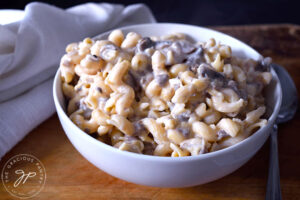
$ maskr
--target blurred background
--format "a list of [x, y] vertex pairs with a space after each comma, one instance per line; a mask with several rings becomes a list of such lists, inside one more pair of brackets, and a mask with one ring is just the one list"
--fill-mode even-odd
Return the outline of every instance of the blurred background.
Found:
[[[233, 25], [256, 24], [265, 24], [286, 23], [299, 24], [300, 20], [299, 4], [300, 1], [282, 0], [145, 0], [141, 1], [131, 0], [108, 0], [104, 2], [124, 4], [125, 5], [136, 3], [143, 3], [149, 6], [154, 14], [158, 22], [170, 22], [185, 23], [204, 26], [223, 25]], [[12, 1], [6, 0], [0, 0], [0, 9], [24, 9], [27, 3], [32, 2], [28, 0], [16, 0]], [[94, 1], [74, 0], [70, 1], [54, 0], [44, 0], [39, 2], [45, 2], [62, 8], [66, 8], [86, 2], [102, 2], [104, 1]]]

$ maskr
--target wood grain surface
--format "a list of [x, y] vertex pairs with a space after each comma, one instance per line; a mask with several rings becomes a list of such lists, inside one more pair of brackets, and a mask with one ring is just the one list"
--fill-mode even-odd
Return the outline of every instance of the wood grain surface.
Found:
[[[213, 199], [227, 200], [244, 199], [264, 199], [265, 194], [268, 170], [269, 148], [269, 142], [267, 142], [257, 154], [247, 163], [237, 171], [219, 180], [203, 185], [194, 187], [178, 189], [166, 189], [142, 186], [129, 183], [113, 177], [101, 171], [91, 164], [80, 155], [68, 140], [62, 129], [56, 114], [55, 114], [30, 133], [8, 153], [4, 157], [0, 163], [0, 169], [2, 169], [5, 162], [14, 155], [24, 153], [33, 155], [40, 159], [46, 168], [47, 178], [44, 189], [33, 199], [51, 199], [55, 200], [62, 199], [86, 199], [90, 200], [97, 199], [161, 199], [165, 200], [172, 199]], [[263, 25], [243, 26], [221, 27], [211, 27], [211, 28], [224, 32], [237, 38], [252, 46], [263, 55], [272, 57], [273, 61], [285, 67], [292, 76], [300, 94], [300, 27], [296, 25], [283, 24], [285, 25]], [[300, 113], [297, 111], [295, 118], [288, 122], [279, 126], [279, 152], [281, 183], [283, 199], [291, 200], [300, 198]], [[0, 199], [16, 199], [6, 192], [2, 184], [0, 187]]]

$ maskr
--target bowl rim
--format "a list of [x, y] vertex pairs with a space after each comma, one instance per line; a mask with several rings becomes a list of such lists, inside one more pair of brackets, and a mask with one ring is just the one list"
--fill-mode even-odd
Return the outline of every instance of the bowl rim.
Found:
[[[274, 88], [279, 88], [278, 93], [278, 98], [275, 104], [274, 109], [270, 117], [268, 118], [267, 125], [261, 128], [245, 139], [233, 145], [223, 149], [212, 152], [207, 153], [193, 156], [177, 157], [165, 157], [135, 153], [126, 151], [122, 151], [112, 146], [102, 142], [92, 137], [83, 131], [71, 121], [71, 120], [67, 115], [59, 102], [57, 94], [57, 89], [62, 88], [57, 86], [60, 79], [60, 70], [58, 67], [53, 83], [53, 96], [56, 109], [57, 113], [61, 117], [64, 122], [73, 127], [77, 131], [72, 131], [72, 135], [73, 134], [79, 137], [82, 137], [90, 142], [103, 148], [114, 153], [134, 158], [152, 161], [177, 162], [181, 162], [192, 161], [210, 158], [213, 158], [222, 154], [232, 152], [254, 139], [254, 137], [259, 137], [269, 126], [271, 121], [275, 121], [281, 106], [282, 96], [282, 90], [280, 82], [275, 70], [271, 68], [273, 78], [277, 81], [275, 83], [279, 85]], [[244, 45], [250, 50], [255, 51], [260, 57], [261, 55], [257, 51], [247, 44], [233, 37], [218, 31], [203, 27], [194, 25], [183, 24], [177, 23], [147, 23], [143, 24], [133, 25], [120, 27], [117, 29], [134, 29], [138, 27], [149, 26], [178, 26], [195, 28], [199, 28], [203, 30], [217, 33], [230, 38], [236, 40]], [[101, 36], [107, 34], [113, 30], [110, 30], [95, 36], [96, 38]], [[276, 91], [276, 89], [273, 90]]]

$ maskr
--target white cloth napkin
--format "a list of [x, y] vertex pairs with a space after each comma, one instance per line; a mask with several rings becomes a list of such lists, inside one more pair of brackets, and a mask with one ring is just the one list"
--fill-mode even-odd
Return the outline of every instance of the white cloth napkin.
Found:
[[59, 65], [60, 58], [64, 53], [65, 48], [68, 43], [80, 41], [86, 37], [92, 37], [114, 28], [132, 24], [147, 23], [154, 23], [155, 19], [149, 9], [144, 4], [136, 4], [125, 7], [121, 5], [104, 3], [97, 4], [93, 3], [89, 3], [73, 7], [66, 10], [60, 9], [56, 7], [41, 3], [31, 3], [26, 6], [23, 20], [13, 23], [5, 25], [0, 25], [0, 158], [7, 152], [29, 132], [38, 125], [54, 113], [55, 110], [52, 95], [52, 79]]

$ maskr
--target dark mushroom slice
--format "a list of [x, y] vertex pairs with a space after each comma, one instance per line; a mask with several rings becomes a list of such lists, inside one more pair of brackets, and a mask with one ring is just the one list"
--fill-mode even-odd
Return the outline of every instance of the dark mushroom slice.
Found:
[[190, 117], [190, 112], [184, 112], [182, 113], [181, 113], [175, 117], [179, 120], [179, 121], [184, 122], [188, 121]]
[[148, 130], [146, 128], [141, 121], [137, 121], [133, 123], [134, 127], [134, 131], [135, 130], [133, 135], [136, 136], [142, 135], [142, 134]]
[[139, 83], [140, 76], [131, 70], [129, 70], [127, 75], [126, 78], [125, 83], [129, 85], [131, 87], [132, 87], [137, 97], [137, 93], [138, 95], [142, 90], [141, 85]]
[[219, 89], [226, 88], [232, 89], [240, 98], [247, 100], [247, 93], [245, 89], [239, 89], [238, 84], [237, 82], [233, 80], [229, 80], [221, 73], [214, 70], [213, 68], [206, 64], [201, 64], [199, 68], [199, 76], [209, 79], [211, 83], [211, 87], [215, 89]]
[[138, 48], [136, 48], [138, 52], [142, 52], [149, 48], [151, 48], [155, 46], [156, 42], [155, 42], [148, 37], [145, 37], [141, 39], [138, 43], [136, 47]]
[[155, 79], [160, 86], [163, 87], [166, 85], [169, 79], [169, 75], [167, 74], [158, 74], [160, 75], [156, 75], [155, 78]]
[[91, 114], [93, 110], [92, 110], [89, 108], [87, 106], [82, 100], [79, 105], [79, 107], [82, 111], [83, 109], [83, 116], [85, 120], [89, 120], [91, 118]]
[[207, 64], [201, 64], [199, 67], [198, 72], [198, 76], [204, 78], [208, 78], [210, 80], [212, 88], [223, 88], [227, 86], [227, 80], [225, 76], [221, 73], [216, 71], [211, 67]]
[[189, 66], [189, 70], [195, 73], [197, 73], [197, 70], [200, 64], [204, 62], [203, 54], [203, 50], [202, 47], [197, 48], [193, 53], [192, 53], [188, 55], [187, 54], [186, 61], [185, 63]]
[[180, 132], [185, 138], [189, 138], [190, 136], [190, 129], [187, 127], [180, 127], [175, 129]]
[[149, 155], [153, 155], [154, 151], [156, 147], [156, 145], [152, 143], [148, 142], [144, 142], [144, 145], [143, 154]]
[[255, 71], [264, 72], [269, 72], [270, 70], [271, 61], [272, 61], [270, 57], [267, 57], [265, 58], [255, 66]]
[[249, 99], [248, 98], [247, 91], [244, 89], [239, 89], [238, 85], [236, 81], [230, 80], [227, 85], [228, 85], [228, 88], [232, 89], [239, 97], [245, 100]]

